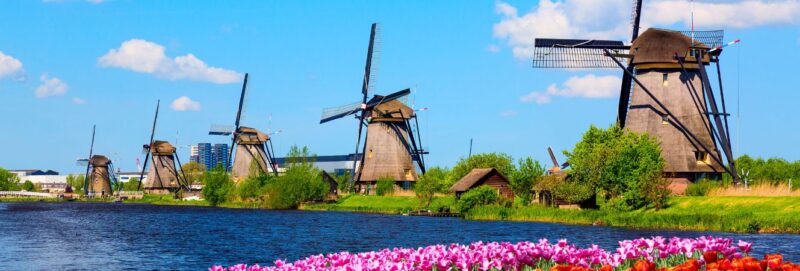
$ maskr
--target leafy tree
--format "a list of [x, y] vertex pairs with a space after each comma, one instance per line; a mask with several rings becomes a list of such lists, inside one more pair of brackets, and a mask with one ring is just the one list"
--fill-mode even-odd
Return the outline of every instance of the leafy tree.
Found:
[[0, 191], [10, 191], [17, 190], [19, 180], [16, 174], [14, 174], [2, 168], [0, 168]]
[[515, 169], [513, 162], [513, 159], [510, 155], [502, 153], [482, 153], [473, 155], [467, 158], [462, 158], [451, 170], [447, 185], [449, 187], [466, 175], [473, 169], [478, 168], [495, 168], [501, 173], [506, 176], [511, 176]]
[[338, 190], [341, 192], [346, 191], [348, 192], [352, 190], [350, 186], [352, 177], [350, 173], [346, 171], [346, 173], [341, 175], [333, 176], [336, 181], [338, 185]]
[[510, 184], [515, 196], [519, 197], [523, 202], [526, 205], [530, 203], [533, 195], [532, 190], [534, 184], [544, 175], [545, 169], [538, 161], [530, 157], [528, 157], [518, 160], [517, 169], [509, 177]]
[[457, 203], [457, 207], [460, 213], [464, 213], [475, 207], [480, 206], [494, 204], [498, 203], [500, 200], [499, 194], [497, 190], [491, 187], [484, 185], [471, 189], [463, 194], [461, 196]]
[[35, 187], [33, 183], [29, 180], [27, 180], [22, 184], [21, 188], [26, 191], [31, 191], [31, 192], [35, 191]]
[[67, 180], [67, 184], [72, 188], [73, 193], [80, 194], [83, 192], [83, 188], [85, 176], [84, 174], [75, 175], [69, 174], [66, 179]]
[[189, 185], [194, 184], [201, 184], [202, 180], [203, 173], [207, 170], [205, 165], [199, 163], [194, 161], [189, 162], [182, 165], [183, 172], [189, 184]]
[[202, 190], [202, 195], [212, 206], [216, 206], [227, 201], [234, 189], [234, 183], [221, 164], [219, 165], [211, 171], [206, 171], [203, 175], [202, 179], [204, 184], [205, 184]]
[[240, 183], [236, 190], [238, 195], [240, 199], [245, 200], [253, 200], [266, 193], [266, 188], [268, 183], [272, 180], [274, 175], [262, 174], [257, 175], [252, 175]]
[[663, 179], [662, 174], [665, 163], [657, 140], [647, 134], [640, 134], [622, 129], [615, 125], [603, 130], [592, 125], [572, 152], [565, 152], [571, 164], [570, 183], [584, 185], [600, 193], [612, 208], [626, 210], [639, 208], [651, 205], [656, 208], [662, 207], [668, 195], [667, 182]]
[[123, 191], [137, 191], [139, 188], [140, 190], [140, 181], [138, 177], [132, 177], [126, 182], [122, 183], [122, 187]]
[[379, 177], [376, 183], [376, 195], [381, 196], [387, 195], [391, 195], [394, 193], [394, 189], [395, 181], [392, 177]]
[[429, 207], [435, 194], [447, 191], [450, 188], [445, 186], [448, 173], [448, 169], [439, 167], [433, 167], [428, 169], [426, 174], [419, 177], [414, 188], [415, 193], [420, 202], [420, 206], [425, 208]]
[[316, 156], [311, 155], [307, 147], [300, 148], [296, 146], [292, 146], [287, 157], [287, 168], [285, 173], [267, 184], [266, 191], [269, 206], [278, 209], [285, 209], [296, 208], [300, 203], [312, 200], [322, 199], [326, 194], [328, 190], [328, 186], [322, 179], [321, 171], [315, 168], [312, 163]]

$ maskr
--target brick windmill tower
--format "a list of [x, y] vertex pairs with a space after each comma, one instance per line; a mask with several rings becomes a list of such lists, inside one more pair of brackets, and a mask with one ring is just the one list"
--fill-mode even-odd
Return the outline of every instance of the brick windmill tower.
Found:
[[89, 158], [79, 159], [78, 164], [86, 167], [86, 172], [83, 186], [84, 196], [89, 197], [113, 197], [112, 180], [117, 184], [115, 176], [113, 174], [113, 166], [111, 160], [102, 155], [93, 154], [93, 147], [95, 136], [96, 126], [93, 126], [92, 138], [89, 155]]
[[[739, 179], [735, 167], [731, 146], [723, 88], [719, 78], [719, 91], [714, 91], [705, 66], [715, 65], [720, 79], [719, 58], [722, 51], [723, 31], [679, 31], [651, 28], [638, 36], [642, 0], [635, 2], [631, 44], [627, 45], [620, 41], [564, 39], [536, 39], [533, 64], [534, 68], [619, 68], [624, 71], [619, 101], [617, 123], [622, 127], [632, 131], [649, 133], [660, 141], [665, 162], [664, 177], [671, 179], [675, 191], [679, 192], [689, 182], [702, 178], [719, 178], [723, 172], [730, 174], [737, 183]], [[627, 59], [627, 65], [623, 64], [622, 58]]]
[[[143, 151], [145, 154], [145, 162], [140, 175], [138, 190], [143, 184], [145, 192], [155, 194], [160, 194], [175, 193], [181, 189], [188, 190], [188, 184], [185, 184], [186, 179], [184, 174], [178, 157], [176, 154], [176, 148], [168, 142], [154, 139], [159, 111], [160, 101], [158, 101], [153, 122], [149, 144], [143, 145]], [[141, 182], [148, 164], [152, 156], [152, 164], [148, 172], [147, 178], [145, 182]], [[178, 163], [176, 167], [176, 159]]]
[[[419, 142], [419, 128], [415, 111], [400, 100], [411, 93], [409, 88], [387, 95], [375, 95], [369, 98], [371, 76], [373, 75], [373, 57], [376, 50], [375, 43], [377, 32], [377, 24], [372, 24], [364, 76], [361, 92], [361, 101], [343, 106], [324, 109], [321, 117], [320, 124], [351, 115], [355, 115], [358, 122], [357, 142], [353, 162], [353, 178], [352, 183], [356, 191], [363, 192], [369, 192], [379, 178], [386, 177], [394, 179], [398, 186], [409, 188], [411, 182], [415, 182], [418, 178], [417, 167], [425, 174], [423, 151]], [[363, 146], [361, 142], [363, 127], [367, 127]]]
[[235, 147], [236, 151], [232, 167], [228, 169], [231, 171], [233, 179], [238, 182], [250, 176], [252, 165], [256, 165], [258, 170], [263, 173], [270, 173], [278, 175], [277, 166], [273, 160], [274, 156], [272, 142], [270, 134], [266, 134], [255, 128], [240, 126], [241, 119], [244, 106], [249, 75], [246, 73], [244, 79], [234, 126], [216, 125], [212, 125], [209, 134], [214, 135], [232, 136], [232, 142], [228, 157], [228, 165], [231, 165], [230, 161]]

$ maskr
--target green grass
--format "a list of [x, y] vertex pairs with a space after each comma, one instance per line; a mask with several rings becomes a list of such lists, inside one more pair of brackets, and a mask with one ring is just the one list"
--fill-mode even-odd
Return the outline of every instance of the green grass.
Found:
[[142, 199], [137, 199], [135, 200], [131, 199], [123, 201], [125, 203], [137, 203], [141, 204], [143, 203], [147, 204], [166, 205], [175, 205], [198, 206], [208, 206], [209, 204], [204, 200], [200, 200], [186, 201], [174, 199], [173, 194], [156, 195], [152, 194], [144, 195]]
[[489, 206], [476, 208], [465, 215], [467, 219], [553, 222], [575, 224], [587, 224], [598, 223], [603, 225], [620, 227], [722, 231], [729, 232], [800, 233], [800, 198], [794, 197], [671, 197], [667, 208], [660, 210], [638, 210], [630, 212], [617, 212], [597, 210], [566, 210], [534, 206], [513, 209]]
[[0, 202], [57, 202], [66, 201], [65, 199], [55, 198], [42, 198], [20, 197], [0, 197]]
[[[379, 196], [357, 195], [349, 195], [339, 199], [336, 203], [307, 204], [300, 208], [304, 210], [319, 210], [342, 211], [368, 212], [375, 213], [387, 213], [392, 214], [405, 213], [409, 211], [421, 209], [419, 205], [419, 201], [416, 197], [400, 196]], [[429, 209], [437, 210], [440, 207], [452, 205], [453, 199], [452, 195], [444, 197], [435, 197]]]

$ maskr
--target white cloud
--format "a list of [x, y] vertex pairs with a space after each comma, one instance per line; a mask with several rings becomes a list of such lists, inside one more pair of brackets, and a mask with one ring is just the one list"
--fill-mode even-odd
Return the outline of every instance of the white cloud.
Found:
[[173, 110], [178, 111], [198, 111], [202, 108], [199, 102], [192, 100], [188, 97], [186, 96], [181, 96], [172, 102], [171, 107]]
[[532, 92], [521, 97], [520, 100], [527, 103], [534, 102], [538, 104], [543, 104], [551, 102], [553, 96], [589, 98], [593, 99], [617, 97], [621, 83], [621, 79], [616, 76], [597, 76], [590, 74], [581, 77], [577, 76], [573, 76], [563, 83], [561, 88], [557, 87], [556, 84], [551, 84], [546, 91], [538, 91]]
[[21, 74], [22, 70], [22, 63], [17, 59], [11, 56], [7, 55], [0, 51], [0, 78], [2, 78]]
[[516, 8], [504, 2], [498, 2], [495, 7], [496, 12], [501, 15], [501, 21], [494, 25], [493, 32], [494, 37], [506, 40], [508, 45], [513, 48], [514, 57], [526, 59], [531, 58], [535, 37], [579, 37], [603, 39], [623, 36], [629, 32], [626, 22], [610, 21], [605, 18], [620, 18], [629, 14], [629, 0], [610, 0], [606, 1], [584, 0], [569, 0], [561, 1], [541, 0], [538, 5], [529, 12], [520, 16]]
[[[746, 0], [742, 1], [710, 2], [694, 2], [694, 23], [696, 28], [745, 28], [769, 25], [788, 25], [800, 23], [800, 1], [794, 0], [780, 0], [776, 1], [756, 0]], [[643, 22], [652, 25], [664, 25], [681, 24], [687, 28], [691, 26], [691, 2], [687, 0], [663, 0], [645, 4], [642, 18]]]
[[517, 115], [517, 112], [515, 110], [509, 109], [507, 110], [502, 111], [498, 114], [502, 117], [513, 117]]
[[243, 75], [235, 71], [209, 66], [192, 54], [171, 58], [166, 55], [164, 46], [149, 41], [138, 39], [132, 39], [122, 43], [119, 48], [109, 50], [109, 52], [98, 59], [98, 64], [103, 67], [113, 67], [131, 70], [136, 72], [152, 74], [158, 77], [173, 80], [180, 80], [185, 79], [197, 81], [202, 81], [223, 84], [239, 82]]
[[36, 88], [35, 92], [36, 98], [43, 98], [51, 96], [62, 95], [66, 93], [68, 89], [68, 85], [59, 78], [53, 77], [52, 78], [45, 74], [42, 74], [40, 77], [41, 85]]
[[83, 99], [77, 97], [73, 97], [72, 100], [73, 103], [78, 105], [82, 105], [87, 103], [87, 101]]
[[490, 44], [486, 49], [488, 51], [492, 53], [496, 53], [500, 52], [501, 48], [498, 46], [494, 44]]
[[[628, 41], [630, 32], [631, 0], [542, 0], [527, 13], [520, 15], [516, 7], [504, 2], [496, 2], [495, 12], [500, 15], [501, 21], [494, 25], [493, 33], [494, 37], [506, 41], [507, 45], [512, 48], [515, 57], [526, 60], [531, 58], [535, 38], [571, 38], [608, 39]], [[694, 3], [694, 20], [695, 28], [708, 29], [731, 28], [745, 28], [772, 25], [789, 25], [800, 24], [800, 0], [734, 0], [732, 1], [711, 1]], [[644, 29], [651, 25], [661, 27], [682, 28], [689, 29], [691, 25], [691, 2], [687, 0], [654, 0], [644, 2], [642, 14], [642, 24]]]

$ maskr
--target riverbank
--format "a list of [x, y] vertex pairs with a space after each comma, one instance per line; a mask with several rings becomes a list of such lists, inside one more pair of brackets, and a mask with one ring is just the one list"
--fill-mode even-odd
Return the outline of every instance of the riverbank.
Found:
[[[579, 210], [559, 209], [533, 205], [525, 207], [509, 208], [494, 206], [478, 207], [463, 215], [466, 220], [499, 220], [562, 223], [584, 225], [598, 225], [633, 228], [667, 229], [732, 232], [741, 233], [800, 233], [800, 197], [685, 197], [671, 197], [667, 207], [661, 210], [637, 210], [629, 212], [615, 212], [599, 210]], [[302, 206], [302, 210], [328, 210], [401, 214], [418, 208], [417, 198], [411, 197], [386, 197], [354, 195], [342, 199], [336, 203], [315, 204]], [[436, 210], [440, 207], [453, 205], [453, 197], [437, 197], [430, 209]]]
[[[711, 231], [742, 233], [789, 233], [800, 234], [800, 197], [695, 197], [683, 196], [670, 198], [667, 207], [661, 210], [637, 210], [629, 212], [616, 212], [600, 210], [582, 210], [549, 208], [536, 205], [510, 208], [495, 206], [477, 207], [464, 214], [464, 218], [470, 220], [493, 220], [543, 222], [583, 225], [599, 225], [617, 227], [649, 229], [665, 229]], [[338, 211], [391, 214], [403, 214], [420, 209], [417, 197], [401, 196], [381, 196], [347, 195], [332, 203], [311, 203], [302, 205], [297, 209], [311, 211]], [[140, 200], [128, 200], [123, 203], [140, 204], [198, 206], [210, 206], [206, 200], [181, 201], [173, 199], [171, 195], [147, 195]], [[435, 197], [428, 210], [454, 209], [455, 199], [451, 196]], [[224, 203], [217, 207], [240, 209], [245, 208], [264, 208], [261, 203], [236, 201]], [[60, 199], [0, 198], [1, 202], [60, 201]]]

